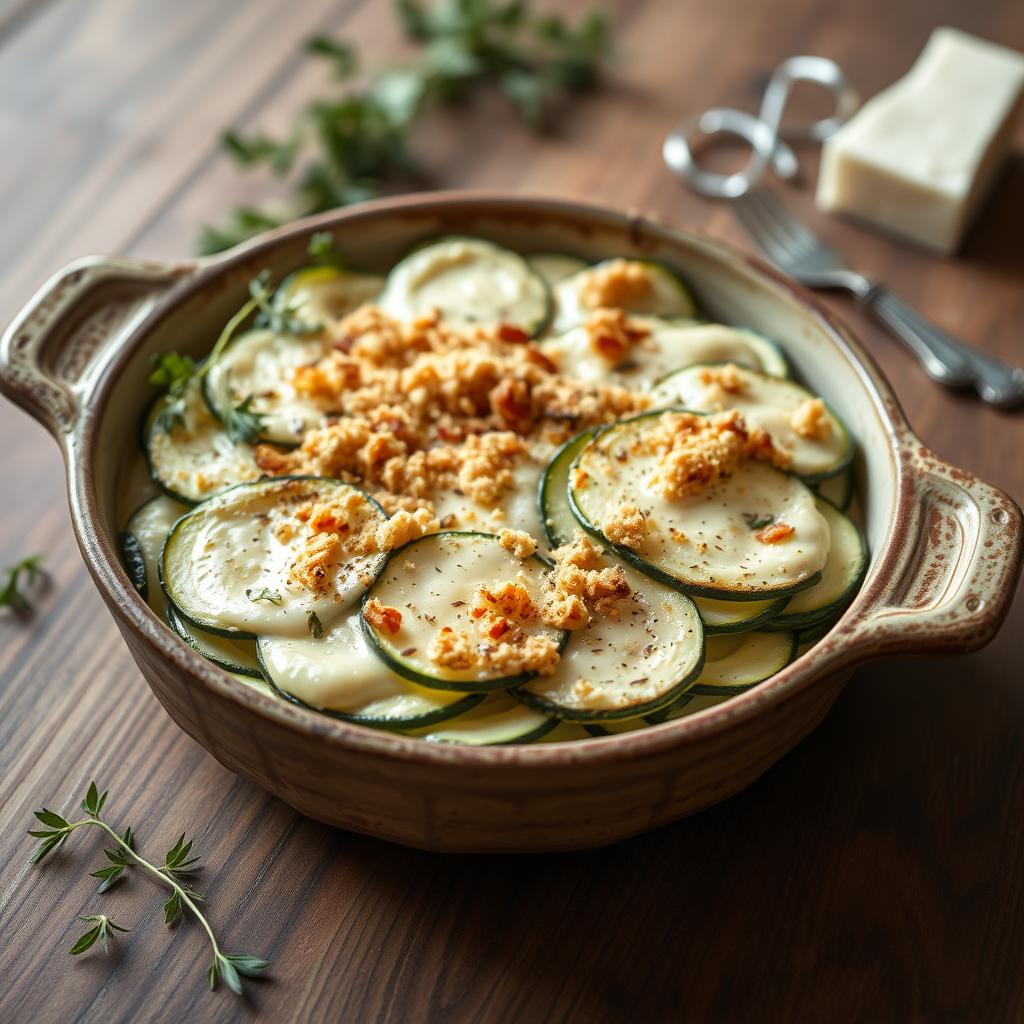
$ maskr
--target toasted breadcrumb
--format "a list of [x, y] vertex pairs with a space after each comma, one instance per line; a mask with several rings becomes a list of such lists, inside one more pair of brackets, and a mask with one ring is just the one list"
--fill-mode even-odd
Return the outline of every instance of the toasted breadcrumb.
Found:
[[520, 623], [527, 624], [535, 620], [538, 614], [537, 609], [526, 587], [514, 581], [505, 581], [496, 590], [480, 584], [476, 590], [470, 613], [477, 620], [499, 614], [502, 618], [512, 619]]
[[367, 622], [375, 629], [394, 637], [400, 632], [402, 624], [402, 614], [400, 610], [391, 606], [386, 606], [376, 598], [370, 598], [366, 603], [363, 610], [363, 614]]
[[699, 380], [705, 385], [716, 385], [729, 394], [738, 394], [743, 392], [745, 388], [745, 382], [739, 368], [734, 364], [729, 363], [722, 366], [706, 367], [699, 372]]
[[556, 628], [573, 630], [583, 628], [590, 623], [592, 614], [614, 618], [619, 616], [617, 603], [632, 593], [621, 566], [614, 566], [606, 562], [597, 546], [582, 533], [578, 533], [573, 541], [555, 550], [552, 554], [556, 568], [548, 575], [540, 614], [544, 622]]
[[744, 458], [751, 458], [766, 462], [779, 468], [787, 468], [791, 463], [791, 456], [775, 447], [770, 436], [763, 429], [748, 430], [744, 420], [737, 410], [705, 416], [688, 413], [670, 413], [659, 418], [655, 426], [643, 433], [643, 444], [658, 457], [658, 466], [649, 483], [668, 500], [678, 499], [698, 492], [733, 472]]
[[790, 421], [792, 427], [798, 436], [810, 440], [825, 440], [831, 435], [832, 425], [825, 405], [821, 398], [809, 398], [803, 402], [793, 411]]
[[511, 553], [517, 558], [522, 560], [531, 556], [537, 551], [537, 541], [529, 534], [521, 530], [502, 528], [498, 534], [501, 547]]
[[631, 305], [646, 298], [653, 289], [653, 280], [650, 268], [642, 262], [616, 258], [581, 273], [580, 302], [585, 308], [596, 309], [603, 307], [623, 307]]
[[523, 672], [535, 672], [542, 675], [550, 675], [557, 665], [560, 657], [557, 641], [548, 635], [529, 634], [520, 629], [507, 629], [497, 637], [475, 641], [464, 631], [443, 627], [431, 638], [427, 652], [429, 659], [437, 666], [455, 671], [484, 670], [499, 676], [516, 675]]
[[795, 527], [789, 524], [782, 522], [775, 522], [764, 527], [756, 531], [754, 535], [759, 542], [767, 544], [773, 544], [782, 542], [792, 536], [795, 532]]
[[621, 362], [627, 354], [632, 346], [649, 335], [649, 331], [635, 322], [628, 319], [622, 309], [600, 308], [587, 318], [584, 325], [590, 347], [594, 352], [612, 364]]
[[404, 510], [398, 510], [377, 527], [375, 537], [377, 549], [383, 551], [390, 551], [427, 534], [435, 532], [440, 528], [437, 518], [424, 508], [411, 513]]
[[634, 549], [638, 549], [642, 547], [647, 535], [648, 527], [646, 518], [641, 510], [635, 505], [627, 504], [619, 507], [601, 524], [603, 532], [612, 543], [619, 544]]

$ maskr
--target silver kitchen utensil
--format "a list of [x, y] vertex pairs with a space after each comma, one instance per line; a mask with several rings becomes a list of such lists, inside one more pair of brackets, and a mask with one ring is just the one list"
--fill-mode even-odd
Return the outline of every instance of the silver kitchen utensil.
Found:
[[778, 268], [812, 288], [834, 288], [848, 290], [880, 320], [916, 355], [929, 376], [945, 385], [961, 387], [972, 386], [984, 401], [1004, 408], [1024, 404], [1024, 371], [960, 342], [925, 319], [902, 300], [878, 283], [847, 267], [841, 255], [831, 249], [788, 213], [776, 197], [765, 188], [743, 194], [734, 204], [739, 220], [752, 239]]
[[[859, 105], [859, 98], [836, 63], [826, 58], [811, 56], [797, 56], [784, 61], [773, 73], [768, 83], [758, 116], [731, 108], [714, 108], [681, 123], [666, 139], [663, 146], [664, 159], [669, 168], [699, 193], [714, 198], [737, 198], [757, 184], [769, 166], [781, 179], [791, 178], [799, 171], [796, 155], [785, 139], [801, 139], [822, 142], [835, 132]], [[702, 169], [694, 155], [690, 144], [701, 136], [708, 142], [723, 134], [738, 136], [751, 144], [751, 155], [744, 169], [731, 174], [722, 174]], [[828, 118], [808, 123], [784, 123], [782, 117], [791, 91], [798, 82], [813, 82], [831, 92], [835, 99], [835, 113]]]

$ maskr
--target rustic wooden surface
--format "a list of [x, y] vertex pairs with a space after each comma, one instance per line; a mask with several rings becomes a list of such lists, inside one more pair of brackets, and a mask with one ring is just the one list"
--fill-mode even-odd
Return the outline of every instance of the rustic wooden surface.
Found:
[[[42, 550], [55, 579], [30, 623], [0, 615], [0, 1014], [2, 1022], [283, 1019], [431, 1021], [777, 1020], [1024, 1020], [1024, 697], [1019, 650], [1024, 608], [1019, 602], [1001, 637], [973, 658], [876, 666], [861, 671], [820, 730], [743, 795], [696, 818], [600, 852], [519, 860], [430, 856], [320, 827], [231, 775], [170, 723], [149, 693], [83, 569], [70, 530], [57, 449], [27, 417], [5, 403], [0, 406], [0, 473], [6, 497], [0, 523], [0, 566]], [[402, 41], [387, 2], [307, 0], [282, 7], [271, 0], [0, 1], [0, 256], [0, 320], [5, 320], [65, 260], [94, 250], [174, 257], [190, 251], [197, 227], [264, 183], [235, 176], [216, 146], [225, 124], [276, 126], [325, 79], [297, 50], [313, 31], [344, 32], [376, 59], [396, 55]], [[935, 24], [954, 24], [1024, 50], [1024, 7], [1009, 0], [883, 2], [620, 0], [614, 6], [622, 57], [606, 93], [584, 102], [559, 134], [539, 142], [512, 121], [497, 98], [429, 121], [415, 143], [438, 185], [506, 188], [589, 197], [655, 210], [735, 241], [743, 241], [729, 211], [686, 194], [660, 166], [660, 140], [678, 115], [723, 102], [755, 106], [765, 73], [794, 52], [832, 55], [868, 95], [905, 70]], [[74, 916], [102, 908], [85, 871], [99, 866], [99, 839], [85, 836], [45, 870], [27, 868], [29, 812], [41, 804], [71, 811], [92, 775], [111, 788], [110, 813], [162, 851], [183, 828], [197, 829], [212, 917], [227, 945], [273, 958], [273, 980], [252, 985], [247, 1002], [202, 990], [208, 950], [193, 924], [167, 934], [155, 890], [136, 877], [105, 898], [113, 918], [134, 928], [114, 957], [65, 955], [80, 926]], [[947, 328], [1024, 364], [1024, 158], [1017, 159], [960, 258], [942, 262], [815, 214], [806, 190], [787, 189], [787, 202], [870, 273], [882, 277]], [[894, 381], [915, 428], [938, 452], [1024, 498], [1024, 421], [943, 391], [855, 308], [835, 302]]]

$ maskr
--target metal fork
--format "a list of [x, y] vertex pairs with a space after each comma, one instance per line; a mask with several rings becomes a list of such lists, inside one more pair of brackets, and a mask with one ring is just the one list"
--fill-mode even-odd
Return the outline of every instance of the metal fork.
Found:
[[768, 258], [781, 270], [812, 288], [835, 288], [848, 290], [879, 319], [915, 354], [930, 377], [948, 386], [974, 388], [984, 401], [1005, 408], [1024, 403], [1024, 371], [966, 345], [930, 323], [902, 300], [880, 285], [846, 266], [843, 258], [792, 217], [773, 194], [764, 189], [750, 191], [734, 201], [736, 212], [743, 227]]

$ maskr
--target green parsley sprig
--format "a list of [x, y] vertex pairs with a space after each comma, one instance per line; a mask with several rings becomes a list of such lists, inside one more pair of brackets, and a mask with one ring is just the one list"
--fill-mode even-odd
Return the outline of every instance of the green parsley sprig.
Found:
[[[36, 864], [62, 845], [77, 830], [84, 827], [98, 828], [114, 841], [114, 848], [103, 850], [110, 864], [91, 873], [102, 880], [97, 892], [106, 893], [129, 867], [138, 867], [172, 891], [163, 908], [165, 924], [173, 925], [188, 911], [197, 920], [207, 935], [213, 952], [213, 960], [207, 974], [210, 988], [214, 989], [221, 978], [234, 993], [243, 995], [242, 976], [258, 977], [264, 974], [269, 964], [267, 960], [247, 954], [227, 954], [222, 951], [210, 924], [198, 905], [204, 898], [192, 888], [191, 882], [199, 868], [199, 858], [192, 853], [194, 843], [182, 834], [159, 866], [145, 859], [135, 850], [131, 828], [120, 834], [100, 816], [109, 794], [92, 782], [81, 804], [85, 816], [72, 822], [46, 808], [33, 812], [46, 829], [30, 830], [28, 834], [39, 841], [30, 863]], [[116, 925], [105, 915], [91, 915], [79, 919], [94, 925], [70, 948], [71, 955], [78, 955], [91, 948], [98, 940], [106, 953], [114, 930], [127, 933], [128, 929]]]
[[239, 207], [222, 227], [203, 227], [197, 247], [204, 253], [220, 251], [294, 217], [320, 212], [368, 199], [396, 186], [407, 187], [417, 179], [418, 168], [409, 151], [409, 141], [419, 116], [432, 106], [465, 102], [475, 91], [496, 88], [513, 104], [530, 127], [539, 131], [549, 122], [554, 99], [588, 91], [597, 84], [601, 65], [611, 46], [607, 19], [599, 10], [588, 13], [575, 26], [557, 14], [535, 14], [528, 0], [396, 0], [396, 10], [408, 37], [422, 46], [416, 60], [372, 74], [367, 85], [351, 85], [360, 63], [352, 45], [319, 35], [307, 43], [307, 51], [330, 62], [336, 79], [346, 86], [340, 95], [315, 100], [298, 113], [286, 137], [228, 131], [223, 140], [227, 152], [242, 167], [262, 166], [295, 185], [283, 215], [253, 207]]
[[8, 608], [16, 614], [27, 615], [33, 611], [34, 607], [24, 588], [46, 578], [47, 574], [42, 565], [42, 555], [36, 554], [24, 558], [14, 565], [6, 568], [6, 582], [0, 590], [0, 608]]

